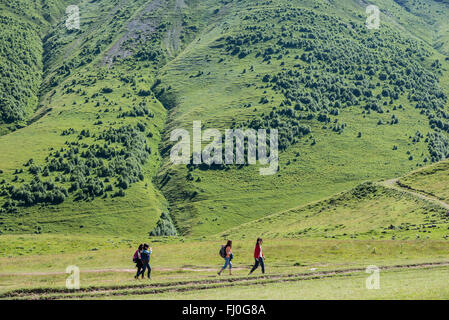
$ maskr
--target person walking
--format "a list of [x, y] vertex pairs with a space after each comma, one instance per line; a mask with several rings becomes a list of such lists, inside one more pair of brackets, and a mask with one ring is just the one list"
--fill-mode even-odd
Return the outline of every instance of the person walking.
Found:
[[232, 275], [232, 263], [231, 261], [233, 257], [232, 250], [232, 241], [230, 240], [228, 240], [226, 245], [224, 248], [224, 255], [225, 263], [224, 265], [218, 273], [218, 275], [221, 275], [222, 271], [226, 269], [227, 266], [229, 266], [229, 274]]
[[256, 244], [254, 252], [255, 263], [250, 272], [249, 271], [249, 275], [253, 273], [258, 267], [260, 264], [262, 273], [263, 275], [265, 272], [265, 267], [264, 262], [265, 258], [262, 251], [262, 242], [263, 242], [262, 238], [258, 238], [256, 242]]
[[137, 272], [134, 278], [137, 280], [143, 268], [143, 265], [141, 256], [143, 249], [143, 244], [140, 244], [138, 248], [134, 254], [133, 258], [133, 262], [136, 263], [137, 271]]
[[145, 271], [147, 270], [148, 279], [151, 279], [151, 267], [149, 263], [150, 259], [150, 255], [152, 254], [152, 248], [150, 248], [148, 244], [144, 243], [143, 248], [141, 255], [142, 262], [143, 266], [141, 271], [142, 279], [144, 278]]

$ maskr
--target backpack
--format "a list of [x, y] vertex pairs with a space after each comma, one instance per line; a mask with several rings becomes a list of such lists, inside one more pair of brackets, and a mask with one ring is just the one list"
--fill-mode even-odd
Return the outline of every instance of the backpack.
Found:
[[220, 251], [219, 250], [219, 255], [223, 258], [227, 257], [226, 256], [226, 246], [224, 245], [222, 245]]
[[133, 257], [133, 261], [135, 264], [138, 260], [138, 250], [134, 253]]

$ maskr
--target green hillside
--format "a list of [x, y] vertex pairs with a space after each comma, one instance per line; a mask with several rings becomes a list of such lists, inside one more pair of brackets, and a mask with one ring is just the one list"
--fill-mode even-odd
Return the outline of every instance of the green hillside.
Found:
[[[448, 98], [449, 65], [446, 17], [449, 12], [449, 4], [439, 1], [373, 1], [381, 10], [381, 26], [379, 30], [365, 28], [366, 6], [358, 1], [264, 1], [196, 0], [78, 1], [81, 18], [81, 30], [67, 30], [64, 17], [66, 1], [55, 1], [40, 5], [24, 0], [15, 3], [1, 2], [1, 20], [12, 27], [2, 28], [0, 47], [0, 68], [2, 75], [0, 158], [0, 233], [49, 233], [146, 236], [155, 227], [163, 211], [167, 213], [158, 224], [156, 235], [176, 233], [201, 237], [219, 234], [286, 210], [296, 219], [303, 214], [294, 209], [353, 188], [363, 182], [396, 178], [420, 167], [448, 158], [449, 129]], [[191, 130], [193, 121], [201, 121], [204, 129], [261, 128], [279, 130], [279, 171], [271, 176], [259, 176], [259, 165], [173, 165], [170, 161], [170, 132], [177, 127]], [[398, 199], [394, 190], [376, 189], [355, 207], [339, 216], [351, 231], [345, 234], [368, 237], [371, 230], [381, 233], [389, 225], [428, 223], [424, 214], [435, 214], [433, 206], [401, 197], [397, 207], [385, 212], [385, 207]], [[379, 211], [392, 218], [362, 227], [351, 217], [378, 198], [381, 205], [364, 214], [375, 214]], [[278, 234], [284, 236], [322, 222], [309, 219]], [[318, 237], [343, 235], [320, 230], [313, 233]], [[393, 219], [402, 210], [408, 213]]]
[[[433, 43], [421, 41], [422, 31], [428, 27], [424, 21], [395, 2], [380, 1], [382, 27], [378, 31], [365, 29], [365, 7], [353, 2], [261, 1], [257, 2], [230, 2], [224, 7], [219, 21], [208, 28], [175, 59], [164, 67], [158, 76], [161, 82], [156, 89], [171, 100], [167, 131], [178, 127], [190, 129], [194, 120], [201, 120], [204, 128], [270, 128], [277, 128], [280, 132], [280, 171], [274, 176], [260, 176], [256, 166], [210, 168], [173, 166], [166, 161], [159, 175], [159, 186], [171, 204], [172, 214], [183, 233], [202, 235], [223, 231], [245, 222], [320, 199], [353, 187], [361, 182], [399, 176], [417, 167], [447, 157], [447, 152], [440, 147], [446, 144], [447, 90], [446, 83], [448, 67], [446, 57], [433, 48]], [[171, 145], [166, 135], [163, 150], [168, 150]], [[408, 33], [396, 20], [404, 20]], [[416, 28], [410, 28], [409, 22], [418, 24]]]
[[[150, 90], [155, 70], [164, 62], [165, 56], [160, 49], [146, 50], [162, 43], [170, 16], [159, 14], [166, 8], [160, 3], [113, 1], [84, 2], [79, 3], [83, 21], [82, 28], [74, 32], [66, 29], [64, 21], [59, 21], [45, 37], [44, 46], [53, 53], [46, 60], [46, 67], [43, 73], [41, 107], [30, 120], [30, 125], [0, 138], [2, 153], [1, 157], [2, 221], [2, 232], [48, 232], [114, 234], [147, 234], [154, 226], [167, 202], [152, 183], [152, 176], [156, 173], [160, 159], [158, 147], [165, 120], [166, 111]], [[151, 28], [141, 29], [144, 23], [153, 23]], [[114, 44], [121, 41], [125, 43], [117, 49]], [[110, 63], [103, 56], [112, 59]]]
[[319, 238], [342, 239], [399, 239], [403, 240], [418, 239], [440, 239], [449, 237], [448, 227], [449, 222], [446, 209], [431, 202], [420, 199], [408, 193], [369, 183], [360, 185], [349, 191], [312, 204], [267, 216], [224, 232], [221, 236], [225, 238], [236, 238], [241, 239], [257, 237], [261, 235], [267, 238]]
[[426, 194], [428, 194], [444, 201], [449, 202], [449, 187], [448, 183], [449, 173], [449, 161], [443, 161], [438, 163], [413, 172], [399, 179], [399, 184], [404, 187]]
[[43, 2], [35, 2], [26, 0], [14, 1], [1, 0], [0, 5], [0, 73], [1, 77], [0, 84], [1, 91], [0, 96], [0, 134], [10, 129], [14, 129], [15, 125], [8, 126], [7, 124], [25, 120], [35, 111], [38, 105], [40, 85], [42, 78], [44, 56], [48, 53], [43, 48], [43, 38], [51, 26], [63, 13], [69, 0], [55, 0]]

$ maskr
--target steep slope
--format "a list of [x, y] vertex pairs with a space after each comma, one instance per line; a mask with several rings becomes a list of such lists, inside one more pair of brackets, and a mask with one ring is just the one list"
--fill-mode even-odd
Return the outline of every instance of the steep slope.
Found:
[[[176, 1], [144, 0], [128, 2], [123, 0], [105, 1], [80, 1], [79, 6], [82, 21], [80, 30], [66, 30], [65, 20], [59, 20], [45, 37], [45, 58], [40, 102], [41, 106], [33, 116], [30, 125], [0, 138], [0, 173], [1, 215], [0, 233], [47, 232], [148, 235], [168, 204], [151, 182], [160, 162], [158, 148], [165, 121], [166, 111], [151, 90], [156, 70], [165, 64], [168, 58], [162, 42], [169, 28], [180, 16], [180, 10], [194, 11], [194, 8], [179, 8]], [[179, 42], [180, 49], [187, 43], [198, 26], [192, 29], [192, 21], [184, 17], [182, 38]], [[203, 14], [201, 7], [195, 13]]]
[[[12, 125], [7, 129], [20, 129], [0, 137], [0, 178], [1, 233], [48, 232], [145, 235], [154, 228], [162, 212], [169, 212], [179, 232], [186, 235], [206, 236], [224, 231], [277, 212], [304, 205], [352, 188], [364, 181], [397, 177], [426, 164], [447, 158], [448, 130], [449, 58], [445, 56], [444, 17], [449, 11], [445, 2], [433, 1], [425, 8], [417, 1], [374, 0], [381, 10], [381, 29], [375, 30], [365, 28], [367, 2], [356, 0], [330, 1], [146, 0], [78, 1], [82, 22], [80, 30], [67, 30], [63, 19], [50, 18], [64, 11], [64, 2], [50, 2], [51, 6], [35, 7], [30, 1], [22, 0], [21, 5], [47, 19], [39, 33], [30, 35], [29, 24], [23, 24], [25, 39], [37, 44], [33, 50], [24, 49], [33, 65], [28, 75], [23, 64], [17, 75], [24, 76], [9, 83], [28, 91], [20, 96], [27, 99], [14, 105], [16, 111], [4, 109]], [[204, 129], [215, 128], [223, 132], [227, 128], [279, 129], [280, 171], [271, 176], [259, 176], [260, 165], [173, 165], [170, 160], [170, 133], [177, 128], [192, 130], [192, 121], [201, 121]], [[168, 214], [158, 223], [157, 234], [175, 232]], [[405, 200], [402, 207], [424, 213], [434, 209]], [[4, 4], [8, 15], [15, 16], [13, 5]], [[20, 21], [34, 20], [23, 13]], [[5, 99], [17, 98], [11, 91]], [[422, 221], [414, 216], [406, 216], [414, 221]]]
[[422, 24], [427, 26], [430, 37], [423, 37], [422, 39], [430, 43], [438, 50], [445, 54], [449, 54], [449, 24], [447, 20], [447, 11], [449, 7], [449, 1], [445, 0], [428, 1], [418, 0], [394, 0], [397, 3], [410, 13], [420, 19]]
[[[186, 234], [203, 235], [221, 231], [272, 213], [314, 201], [353, 187], [363, 181], [399, 176], [419, 166], [448, 157], [440, 148], [447, 140], [447, 87], [448, 65], [445, 57], [433, 49], [431, 44], [420, 40], [425, 23], [393, 1], [380, 1], [382, 25], [378, 31], [365, 28], [365, 3], [356, 1], [279, 1], [228, 2], [216, 11], [217, 21], [209, 26], [191, 45], [159, 73], [158, 95], [169, 103], [170, 111], [167, 133], [162, 150], [166, 160], [159, 175], [159, 185], [170, 203], [173, 216], [181, 231]], [[258, 166], [192, 166], [172, 165], [168, 159], [170, 147], [169, 134], [175, 128], [192, 129], [192, 121], [202, 120], [203, 129], [216, 128], [223, 133], [226, 128], [277, 128], [280, 133], [280, 171], [274, 176], [259, 176]], [[399, 20], [410, 30], [406, 33]]]
[[50, 26], [64, 11], [67, 0], [56, 0], [41, 2], [36, 2], [24, 0], [13, 1], [1, 0], [0, 5], [0, 101], [0, 135], [16, 127], [8, 124], [27, 119], [37, 107], [39, 94], [40, 83], [42, 79], [43, 65], [43, 38]]

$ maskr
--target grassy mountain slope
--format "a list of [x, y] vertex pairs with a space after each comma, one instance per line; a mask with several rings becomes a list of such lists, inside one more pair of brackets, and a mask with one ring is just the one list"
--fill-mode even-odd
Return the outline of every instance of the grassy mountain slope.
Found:
[[342, 239], [346, 238], [359, 239], [400, 239], [404, 240], [425, 238], [440, 239], [449, 237], [448, 228], [449, 224], [447, 210], [439, 206], [404, 192], [369, 183], [358, 186], [351, 190], [318, 202], [290, 210], [267, 216], [222, 233], [221, 237], [244, 238], [253, 238], [261, 235], [268, 238], [323, 238]]
[[[444, 16], [449, 10], [446, 3], [435, 1], [424, 11], [417, 2], [385, 0], [374, 1], [381, 9], [381, 30], [368, 30], [365, 26], [365, 3], [361, 1], [290, 1], [186, 0], [80, 1], [81, 30], [67, 31], [63, 19], [52, 18], [44, 12], [62, 12], [64, 1], [46, 9], [32, 9], [47, 19], [41, 32], [33, 36], [36, 76], [30, 78], [32, 84], [18, 87], [31, 89], [29, 107], [19, 104], [28, 126], [0, 137], [0, 179], [1, 233], [51, 232], [144, 235], [154, 227], [162, 211], [169, 211], [180, 234], [201, 236], [219, 234], [239, 225], [312, 202], [355, 187], [364, 181], [397, 177], [424, 165], [446, 158], [449, 128], [448, 97], [449, 62], [445, 55]], [[169, 161], [170, 133], [173, 128], [191, 129], [194, 120], [201, 120], [204, 128], [263, 128], [277, 128], [280, 133], [280, 171], [272, 176], [259, 176], [258, 166], [174, 166]], [[423, 222], [421, 214], [433, 208], [404, 199], [400, 205], [408, 212], [418, 211], [405, 217], [416, 223]], [[396, 198], [385, 190], [384, 206]], [[367, 227], [378, 231], [385, 227], [384, 223]], [[365, 237], [369, 229], [351, 231]], [[430, 29], [428, 15], [436, 20]], [[5, 13], [15, 15], [10, 7]]]
[[65, 5], [70, 1], [62, 0], [40, 1], [36, 2], [24, 0], [12, 1], [2, 1], [0, 3], [0, 79], [0, 134], [15, 128], [15, 124], [7, 125], [14, 122], [26, 120], [38, 106], [40, 83], [42, 79], [43, 67], [43, 38], [53, 22], [60, 17], [65, 9]]
[[[157, 100], [150, 89], [154, 81], [153, 74], [166, 60], [163, 41], [167, 31], [179, 16], [175, 1], [156, 1], [83, 1], [79, 3], [82, 22], [80, 30], [72, 32], [66, 29], [63, 21], [59, 21], [46, 36], [45, 48], [53, 54], [46, 56], [41, 103], [42, 107], [35, 114], [30, 125], [0, 138], [2, 152], [0, 177], [2, 200], [1, 232], [15, 233], [32, 232], [48, 232], [145, 235], [153, 228], [166, 204], [165, 199], [153, 185], [152, 180], [160, 160], [158, 149], [166, 113], [164, 106]], [[190, 28], [183, 34], [186, 42], [192, 32]], [[183, 41], [178, 39], [180, 49]]]
[[[159, 175], [159, 185], [171, 204], [172, 213], [181, 231], [188, 234], [203, 235], [222, 231], [245, 222], [316, 200], [353, 187], [363, 181], [398, 176], [432, 161], [438, 161], [448, 155], [438, 147], [446, 140], [447, 87], [443, 83], [448, 74], [448, 65], [443, 56], [417, 35], [426, 25], [418, 23], [416, 34], [402, 32], [403, 27], [390, 17], [393, 11], [399, 19], [421, 21], [394, 1], [382, 1], [382, 28], [378, 31], [365, 29], [365, 5], [352, 1], [324, 2], [292, 1], [263, 1], [251, 2], [236, 1], [225, 4], [217, 13], [217, 22], [212, 24], [175, 59], [165, 66], [159, 74], [161, 84], [155, 89], [171, 103], [167, 133], [174, 128], [191, 129], [193, 120], [201, 120], [204, 128], [243, 128], [277, 128], [280, 132], [280, 171], [272, 177], [259, 176], [257, 166], [214, 168], [172, 166], [167, 160]], [[162, 151], [169, 150], [171, 144], [166, 136]]]
[[421, 38], [430, 43], [438, 50], [446, 54], [449, 54], [449, 37], [448, 33], [449, 29], [449, 25], [447, 19], [447, 10], [449, 6], [449, 2], [445, 0], [430, 1], [416, 0], [396, 0], [396, 3], [404, 8], [415, 17], [420, 20], [422, 24], [427, 26], [427, 31], [429, 36]]
[[449, 188], [448, 184], [449, 170], [449, 161], [443, 161], [433, 165], [411, 173], [400, 179], [399, 182], [402, 186], [427, 194], [434, 196], [444, 201], [449, 201]]

